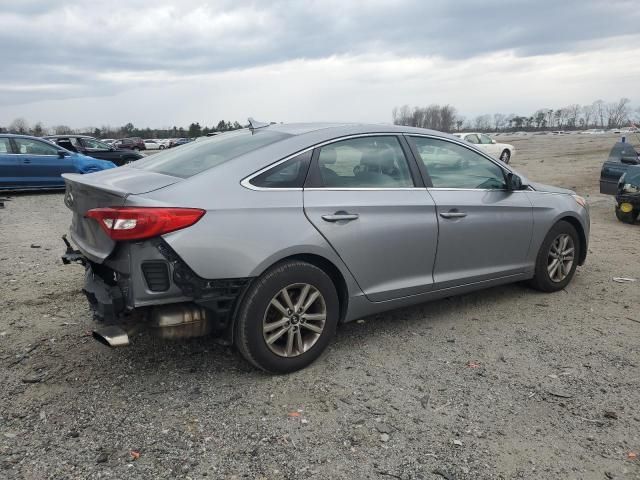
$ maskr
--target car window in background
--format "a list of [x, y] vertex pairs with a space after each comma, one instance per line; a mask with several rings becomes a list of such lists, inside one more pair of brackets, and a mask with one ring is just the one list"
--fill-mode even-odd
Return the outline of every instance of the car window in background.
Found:
[[9, 139], [7, 138], [0, 138], [0, 153], [11, 153], [11, 149]]
[[109, 150], [110, 146], [96, 139], [92, 138], [82, 138], [82, 143], [84, 144], [85, 148], [99, 150]]
[[483, 144], [492, 144], [492, 140], [489, 136], [484, 134], [481, 134], [479, 135], [480, 139], [480, 143]]
[[19, 154], [46, 155], [58, 155], [58, 149], [54, 146], [48, 143], [42, 141], [25, 138], [13, 138], [17, 146]]
[[202, 172], [234, 158], [289, 137], [289, 134], [273, 131], [267, 129], [257, 130], [253, 133], [247, 129], [216, 136], [201, 142], [190, 142], [176, 149], [164, 150], [162, 152], [138, 161], [130, 165], [131, 167], [183, 178], [187, 178]]
[[421, 137], [413, 137], [418, 153], [428, 172], [434, 188], [483, 189], [506, 189], [504, 171], [496, 164], [476, 152], [457, 144], [443, 140]]
[[300, 154], [272, 168], [253, 178], [250, 182], [253, 186], [264, 188], [301, 188], [304, 184], [309, 165], [311, 158], [311, 150]]
[[465, 136], [465, 140], [471, 143], [475, 144], [479, 144], [480, 142], [480, 141], [477, 136], [478, 135], [472, 134], [470, 134]]
[[407, 160], [396, 136], [384, 136], [376, 137], [372, 136], [351, 139], [333, 143], [321, 148], [318, 160], [318, 165], [323, 188], [398, 188], [414, 186], [410, 173]]

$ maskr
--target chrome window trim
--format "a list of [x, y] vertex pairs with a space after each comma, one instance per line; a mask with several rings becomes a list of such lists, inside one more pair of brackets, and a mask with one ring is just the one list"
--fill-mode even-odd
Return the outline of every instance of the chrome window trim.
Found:
[[[253, 178], [278, 165], [299, 155], [324, 146], [341, 141], [357, 138], [376, 136], [390, 136], [399, 137], [407, 134], [403, 132], [381, 132], [377, 133], [373, 133], [355, 134], [338, 137], [313, 145], [277, 161], [246, 177], [240, 182], [241, 186], [254, 191], [300, 191], [304, 189], [302, 188], [257, 187], [249, 183]], [[424, 187], [415, 187], [375, 188], [366, 189], [364, 188], [353, 188], [349, 189], [345, 188], [340, 189], [332, 188], [324, 188], [320, 187], [308, 188], [305, 190], [385, 190], [396, 190], [401, 189], [405, 190], [424, 189]], [[411, 160], [407, 158], [407, 163]]]
[[427, 191], [427, 188], [423, 187], [391, 187], [387, 188], [373, 187], [355, 187], [351, 188], [327, 187], [313, 187], [301, 189], [307, 191]]

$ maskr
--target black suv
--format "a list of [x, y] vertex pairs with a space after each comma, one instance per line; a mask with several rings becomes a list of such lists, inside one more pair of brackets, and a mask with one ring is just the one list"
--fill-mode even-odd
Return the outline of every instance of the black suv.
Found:
[[68, 150], [80, 153], [98, 159], [108, 160], [119, 166], [143, 158], [143, 155], [131, 150], [118, 149], [103, 142], [93, 137], [78, 135], [54, 135], [44, 137], [45, 139], [58, 145]]

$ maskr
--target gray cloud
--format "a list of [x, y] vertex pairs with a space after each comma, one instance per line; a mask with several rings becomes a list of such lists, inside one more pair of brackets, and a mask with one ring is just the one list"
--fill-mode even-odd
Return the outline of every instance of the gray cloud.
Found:
[[[195, 78], [302, 60], [309, 62], [333, 57], [432, 58], [457, 64], [501, 52], [510, 52], [518, 59], [563, 54], [579, 55], [614, 45], [638, 44], [640, 12], [635, 1], [567, 1], [467, 0], [371, 0], [261, 1], [223, 0], [206, 2], [201, 0], [116, 0], [100, 3], [88, 0], [22, 0], [5, 5], [0, 12], [0, 53], [3, 74], [0, 79], [0, 107], [67, 98], [106, 97], [147, 86], [192, 85]], [[369, 80], [356, 73], [359, 82], [390, 84], [393, 73], [370, 70]], [[472, 81], [474, 73], [465, 70], [466, 80]], [[513, 70], [529, 66], [514, 63]]]

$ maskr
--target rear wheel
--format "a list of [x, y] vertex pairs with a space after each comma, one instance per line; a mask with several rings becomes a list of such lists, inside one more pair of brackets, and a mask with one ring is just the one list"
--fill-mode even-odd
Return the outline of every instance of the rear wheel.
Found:
[[508, 164], [509, 164], [510, 158], [510, 151], [506, 149], [501, 153], [500, 158], [500, 159], [503, 163]]
[[560, 221], [551, 228], [544, 240], [537, 255], [535, 275], [530, 284], [538, 290], [546, 292], [554, 292], [565, 288], [574, 276], [580, 254], [580, 243], [575, 227], [566, 221]]
[[335, 332], [339, 314], [339, 302], [335, 287], [331, 279], [324, 271], [313, 265], [299, 261], [287, 261], [268, 270], [252, 284], [240, 308], [236, 322], [235, 343], [243, 357], [255, 366], [271, 373], [288, 373], [304, 368], [315, 360], [325, 349]]
[[630, 211], [623, 211], [620, 206], [616, 206], [615, 212], [618, 220], [624, 223], [630, 224], [634, 224], [640, 212], [640, 210], [633, 209]]

